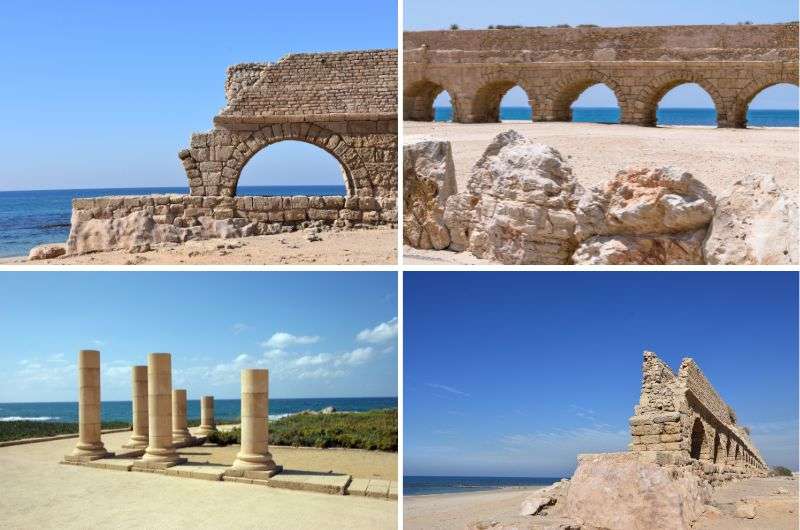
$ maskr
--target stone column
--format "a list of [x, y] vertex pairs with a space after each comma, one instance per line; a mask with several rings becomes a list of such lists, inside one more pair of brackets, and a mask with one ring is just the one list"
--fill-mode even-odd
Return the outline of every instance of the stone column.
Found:
[[214, 396], [202, 396], [201, 401], [201, 423], [199, 427], [199, 432], [203, 435], [208, 435], [217, 430], [216, 427], [214, 415]]
[[147, 371], [148, 367], [144, 365], [133, 366], [131, 370], [132, 380], [132, 414], [133, 432], [128, 442], [122, 447], [136, 449], [145, 449], [148, 444], [148, 380]]
[[271, 471], [277, 468], [268, 449], [268, 369], [243, 369], [241, 373], [241, 433], [240, 450], [233, 464], [234, 469], [247, 472], [256, 471]]
[[95, 350], [80, 350], [78, 357], [79, 399], [79, 439], [73, 452], [65, 459], [73, 461], [87, 461], [112, 456], [105, 448], [101, 440], [101, 409], [100, 386], [100, 352]]
[[187, 393], [185, 389], [175, 389], [172, 393], [172, 430], [173, 444], [176, 446], [185, 446], [194, 442], [195, 440], [188, 429], [187, 422]]
[[171, 363], [171, 357], [169, 353], [151, 353], [148, 357], [148, 393], [149, 439], [142, 462], [163, 465], [168, 465], [177, 463], [181, 460], [174, 448], [172, 440], [172, 412]]

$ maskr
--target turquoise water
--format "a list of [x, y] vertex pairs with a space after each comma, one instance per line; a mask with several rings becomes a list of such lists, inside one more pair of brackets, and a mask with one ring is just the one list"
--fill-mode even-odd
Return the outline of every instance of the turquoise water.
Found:
[[[39, 244], [65, 242], [69, 234], [72, 198], [79, 198], [115, 195], [140, 195], [173, 193], [188, 194], [188, 188], [175, 187], [173, 188], [129, 188], [23, 191], [0, 192], [0, 257], [18, 256], [27, 255], [30, 249]], [[240, 186], [237, 190], [238, 195], [266, 195], [281, 196], [304, 195], [345, 195], [345, 186]]]
[[403, 495], [419, 495], [453, 493], [463, 493], [492, 490], [504, 488], [518, 488], [550, 485], [560, 480], [560, 478], [548, 477], [474, 477], [452, 476], [403, 476]]
[[[397, 408], [397, 398], [387, 397], [366, 397], [362, 398], [315, 398], [269, 399], [269, 412], [271, 420], [306, 410], [320, 410], [331, 405], [341, 412], [359, 412], [378, 409]], [[78, 402], [58, 402], [56, 403], [0, 403], [0, 421], [28, 420], [33, 421], [78, 422]], [[101, 421], [132, 421], [132, 408], [131, 401], [103, 401], [101, 405]], [[239, 399], [215, 399], [215, 417], [218, 422], [240, 418], [241, 403]], [[187, 419], [200, 419], [200, 401], [189, 399], [187, 403]]]
[[[658, 108], [657, 113], [658, 123], [662, 125], [695, 125], [716, 126], [716, 113], [714, 109], [708, 108]], [[760, 127], [798, 127], [800, 123], [800, 117], [797, 109], [791, 110], [749, 110], [747, 116], [748, 125]], [[576, 107], [573, 111], [573, 121], [578, 122], [611, 123], [619, 123], [619, 107], [609, 108]], [[531, 120], [531, 107], [502, 107], [500, 111], [501, 120]], [[452, 117], [451, 107], [435, 107], [435, 121], [450, 121]]]

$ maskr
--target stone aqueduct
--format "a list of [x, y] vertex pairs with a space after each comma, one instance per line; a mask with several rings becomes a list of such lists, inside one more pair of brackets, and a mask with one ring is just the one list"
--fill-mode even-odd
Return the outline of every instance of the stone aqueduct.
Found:
[[720, 25], [608, 28], [538, 28], [405, 32], [404, 37], [404, 120], [433, 120], [433, 100], [445, 89], [451, 97], [454, 121], [464, 123], [498, 122], [501, 97], [512, 87], [519, 86], [527, 93], [535, 121], [571, 121], [571, 105], [586, 88], [599, 83], [604, 84], [614, 92], [619, 106], [621, 123], [648, 126], [655, 125], [658, 102], [672, 88], [685, 83], [695, 83], [704, 88], [715, 104], [718, 127], [745, 127], [748, 104], [763, 89], [782, 83], [798, 84], [798, 23], [768, 25]]
[[768, 470], [766, 463], [749, 437], [747, 429], [738, 424], [734, 410], [723, 401], [695, 362], [689, 358], [684, 359], [677, 374], [651, 351], [644, 353], [642, 387], [640, 400], [630, 421], [632, 439], [631, 450], [638, 452], [657, 452], [656, 460], [665, 459], [670, 462], [696, 462], [701, 464], [703, 473], [711, 480], [723, 480], [737, 476], [762, 475]]
[[189, 180], [191, 196], [235, 196], [241, 170], [251, 157], [267, 146], [283, 140], [303, 141], [324, 149], [341, 163], [348, 197], [395, 197], [397, 188], [396, 156], [397, 148], [396, 98], [397, 72], [397, 54], [395, 50], [362, 51], [287, 55], [276, 63], [244, 63], [228, 68], [225, 88], [227, 105], [214, 120], [214, 130], [192, 134], [189, 148], [179, 153]]

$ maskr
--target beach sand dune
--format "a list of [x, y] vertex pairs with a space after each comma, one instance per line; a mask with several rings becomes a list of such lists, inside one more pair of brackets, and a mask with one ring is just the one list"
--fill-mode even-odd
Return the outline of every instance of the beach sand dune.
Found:
[[[59, 460], [74, 448], [76, 439], [62, 440], [0, 448], [0, 470], [5, 485], [0, 500], [1, 526], [8, 528], [271, 528], [289, 529], [337, 527], [359, 529], [396, 528], [397, 502], [353, 496], [341, 496], [285, 490], [234, 483], [187, 479], [147, 473], [111, 471], [59, 464]], [[277, 462], [296, 468], [323, 469], [360, 474], [388, 475], [392, 459], [396, 469], [396, 455], [384, 453], [382, 458], [373, 458], [377, 454], [360, 451], [275, 448], [273, 454]], [[103, 435], [106, 448], [113, 451], [128, 439], [130, 432]], [[187, 449], [199, 453], [202, 447]]]
[[319, 233], [320, 241], [308, 241], [306, 231], [299, 231], [283, 234], [230, 239], [193, 240], [182, 244], [164, 244], [154, 245], [151, 251], [133, 254], [126, 251], [99, 252], [47, 260], [28, 261], [24, 258], [0, 259], [0, 263], [9, 264], [54, 265], [274, 265], [332, 265], [395, 264], [397, 260], [397, 230], [385, 226], [373, 229], [329, 230]]

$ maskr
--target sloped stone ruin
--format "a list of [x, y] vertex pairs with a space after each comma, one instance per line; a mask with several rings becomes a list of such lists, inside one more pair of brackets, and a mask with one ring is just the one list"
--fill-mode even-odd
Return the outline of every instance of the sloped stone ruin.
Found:
[[[798, 264], [798, 206], [768, 175], [748, 176], [737, 181], [730, 192], [718, 198], [694, 175], [674, 167], [628, 168], [589, 190], [583, 188], [562, 155], [551, 147], [534, 142], [514, 130], [497, 134], [473, 168], [465, 190], [455, 191], [450, 178], [442, 180], [429, 169], [435, 167], [439, 175], [454, 175], [453, 162], [443, 154], [451, 151], [448, 141], [425, 138], [425, 149], [412, 137], [404, 146], [404, 156], [410, 156], [415, 164], [405, 166], [404, 201], [406, 211], [412, 212], [411, 225], [427, 215], [435, 220], [438, 242], [450, 241], [447, 249], [506, 264], [636, 264]], [[424, 240], [406, 235], [405, 244], [424, 249], [444, 247], [419, 243]], [[407, 183], [426, 181], [425, 197]], [[421, 211], [421, 205], [434, 205], [427, 214]], [[449, 233], [440, 234], [442, 221]]]

